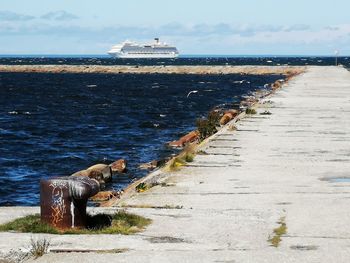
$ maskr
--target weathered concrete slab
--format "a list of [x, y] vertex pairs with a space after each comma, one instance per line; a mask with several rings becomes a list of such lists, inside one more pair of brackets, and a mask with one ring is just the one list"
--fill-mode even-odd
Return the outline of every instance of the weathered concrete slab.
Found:
[[[346, 69], [335, 67], [309, 67], [307, 72], [293, 80], [271, 98], [265, 98], [273, 102], [262, 105], [258, 112], [269, 110], [273, 115], [255, 115], [249, 116], [237, 124], [238, 131], [223, 130], [202, 148], [208, 155], [197, 155], [194, 162], [171, 175], [167, 180], [168, 186], [157, 186], [146, 192], [136, 195], [125, 201], [123, 205], [143, 208], [128, 208], [128, 210], [151, 218], [155, 221], [145, 232], [131, 236], [108, 235], [100, 236], [50, 236], [52, 247], [88, 249], [100, 249], [125, 248], [130, 250], [119, 254], [79, 253], [47, 254], [35, 262], [75, 262], [80, 259], [86, 262], [186, 262], [348, 262], [350, 255], [350, 214], [349, 209], [350, 191], [350, 74]], [[4, 251], [27, 244], [31, 234], [0, 233], [0, 250]], [[281, 217], [285, 217], [287, 232], [283, 237], [279, 247], [272, 247], [268, 240]], [[0, 222], [8, 218], [5, 213], [25, 213], [23, 208], [0, 208]], [[164, 207], [156, 209], [151, 206]]]

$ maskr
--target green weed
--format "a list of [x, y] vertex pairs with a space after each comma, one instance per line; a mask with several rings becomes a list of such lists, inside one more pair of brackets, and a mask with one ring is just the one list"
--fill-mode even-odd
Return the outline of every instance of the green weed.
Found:
[[28, 232], [35, 233], [62, 234], [123, 234], [127, 235], [141, 231], [148, 225], [151, 223], [151, 220], [137, 215], [128, 213], [124, 211], [120, 211], [113, 215], [103, 214], [99, 214], [92, 216], [88, 216], [88, 225], [86, 229], [73, 228], [69, 229], [57, 229], [47, 223], [41, 222], [40, 215], [31, 215], [17, 219], [11, 222], [1, 225], [0, 226], [0, 231], [4, 232], [5, 231]]

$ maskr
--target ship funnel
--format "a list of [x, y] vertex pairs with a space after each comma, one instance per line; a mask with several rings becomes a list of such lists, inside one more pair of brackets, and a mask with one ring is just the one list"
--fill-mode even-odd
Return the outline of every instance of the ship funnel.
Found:
[[154, 38], [155, 41], [158, 45], [159, 43], [159, 38]]

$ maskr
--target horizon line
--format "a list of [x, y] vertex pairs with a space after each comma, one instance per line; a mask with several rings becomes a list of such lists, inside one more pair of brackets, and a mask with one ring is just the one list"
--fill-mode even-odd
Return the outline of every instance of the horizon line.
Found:
[[[332, 55], [310, 54], [305, 55], [297, 54], [290, 54], [292, 55], [284, 54], [183, 54], [178, 57], [179, 58], [204, 57], [260, 57], [336, 57], [336, 55]], [[4, 58], [7, 57], [102, 57], [113, 58], [113, 57], [106, 54], [63, 54], [65, 53], [59, 54], [38, 54], [32, 53], [34, 54], [0, 54], [0, 57]], [[349, 55], [338, 55], [339, 58], [344, 57], [350, 57], [350, 53]]]

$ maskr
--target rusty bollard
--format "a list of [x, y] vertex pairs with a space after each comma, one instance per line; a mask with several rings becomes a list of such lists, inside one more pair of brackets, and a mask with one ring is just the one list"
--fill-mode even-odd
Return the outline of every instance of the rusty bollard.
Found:
[[85, 228], [87, 223], [86, 207], [88, 198], [98, 193], [100, 189], [99, 183], [97, 180], [82, 176], [71, 176], [69, 177], [60, 177], [48, 179], [42, 179], [40, 182], [40, 197], [41, 217], [41, 221], [45, 222], [57, 228], [63, 229], [68, 228]]

